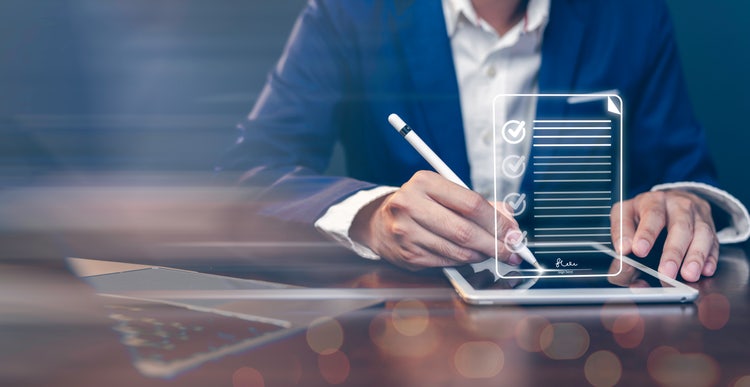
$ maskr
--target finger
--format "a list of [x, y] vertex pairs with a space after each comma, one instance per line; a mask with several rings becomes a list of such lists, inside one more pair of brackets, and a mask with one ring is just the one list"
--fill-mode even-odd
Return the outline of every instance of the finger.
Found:
[[[518, 230], [519, 228], [518, 222], [514, 219], [513, 210], [509, 204], [504, 202], [488, 201], [488, 202], [495, 210], [494, 216], [500, 228], [498, 232], [498, 236], [504, 235], [508, 231], [514, 230]], [[507, 231], [501, 233], [502, 230]]]
[[[420, 226], [433, 236], [423, 233], [410, 236], [421, 242], [420, 245], [438, 255], [462, 262], [473, 262], [476, 258], [468, 256], [467, 250], [471, 250], [482, 254], [486, 257], [495, 257], [503, 261], [513, 264], [519, 264], [518, 259], [512, 259], [510, 251], [491, 234], [475, 223], [463, 218], [454, 212], [429, 199], [420, 202], [418, 206], [412, 207], [401, 206], [401, 210], [409, 216]], [[456, 247], [461, 247], [465, 249], [457, 252]]]
[[519, 265], [522, 261], [520, 253], [527, 245], [527, 240], [526, 233], [519, 230], [513, 230], [506, 233], [505, 237], [503, 237], [502, 242], [498, 239], [498, 252], [496, 258], [504, 261], [512, 265]]
[[461, 264], [453, 260], [434, 254], [429, 253], [425, 253], [413, 261], [410, 261], [410, 264], [413, 268], [410, 270], [418, 270], [427, 268], [442, 267], [449, 267], [460, 266]]
[[678, 206], [672, 206], [668, 204], [669, 221], [668, 222], [668, 231], [661, 258], [659, 271], [671, 278], [675, 278], [678, 271], [694, 237], [694, 214]]
[[496, 210], [496, 217], [497, 227], [496, 237], [498, 244], [498, 251], [497, 258], [503, 260], [507, 258], [506, 262], [515, 265], [520, 264], [522, 259], [517, 254], [520, 243], [525, 246], [526, 242], [525, 232], [521, 231], [517, 222], [513, 217], [510, 205], [504, 202], [497, 202], [491, 201], [489, 202]]
[[423, 267], [448, 266], [477, 262], [487, 258], [484, 255], [476, 251], [456, 245], [426, 229], [410, 217], [404, 217], [392, 222], [389, 232], [392, 241], [389, 256], [403, 263], [405, 267], [412, 269]]
[[[715, 234], [715, 228], [712, 215], [711, 206], [703, 199], [693, 194], [681, 191], [667, 191], [672, 192], [680, 197], [688, 199], [688, 201], [683, 200], [679, 201], [675, 200], [674, 202], [683, 207], [694, 211], [696, 219], [701, 219], [710, 226], [712, 233]], [[705, 261], [702, 272], [703, 276], [712, 276], [715, 272], [717, 267], [719, 254], [719, 245], [718, 240], [714, 235], [711, 250]]]
[[635, 231], [635, 218], [632, 200], [616, 203], [612, 208], [610, 217], [611, 221], [611, 236], [616, 251], [622, 255], [626, 255], [632, 253], [632, 242]]
[[397, 266], [413, 271], [421, 270], [426, 268], [439, 267], [444, 267], [457, 266], [454, 262], [446, 258], [429, 254], [430, 253], [422, 252], [412, 260], [405, 260], [398, 258], [386, 258], [392, 263]]
[[719, 250], [719, 246], [718, 239], [714, 237], [714, 242], [712, 247], [711, 252], [705, 263], [702, 274], [705, 276], [712, 276], [715, 274], [718, 263]]
[[419, 246], [412, 244], [404, 244], [393, 249], [387, 254], [383, 254], [384, 258], [395, 265], [413, 271], [415, 271], [430, 267], [438, 267], [455, 266], [456, 262], [448, 258], [437, 255]]
[[[494, 256], [509, 263], [514, 264], [518, 257], [514, 261], [512, 253], [502, 242], [509, 231], [518, 230], [518, 223], [509, 215], [505, 211], [502, 206], [497, 209], [477, 193], [452, 183], [436, 173], [427, 171], [419, 171], [403, 188], [410, 192], [421, 192], [428, 198], [447, 209], [479, 226], [495, 240], [491, 246], [484, 243], [481, 251], [490, 256]], [[432, 213], [424, 212], [421, 216], [433, 217]], [[434, 223], [434, 219], [430, 221], [422, 221], [423, 224]], [[411, 216], [420, 216], [415, 211]], [[495, 254], [495, 244], [497, 244], [497, 254]], [[404, 204], [401, 208], [408, 208]]]
[[713, 218], [709, 216], [706, 218], [710, 224], [713, 231], [713, 242], [711, 252], [704, 267], [703, 272], [703, 276], [712, 276], [715, 274], [718, 263], [720, 251], [720, 246], [718, 238], [716, 235], [716, 231], [715, 226], [713, 223]]
[[463, 217], [472, 221], [489, 232], [494, 235], [495, 231], [495, 209], [482, 196], [475, 192], [455, 184], [435, 173], [427, 171], [420, 171], [406, 184], [419, 184], [424, 192], [433, 200]]
[[[448, 260], [448, 265], [456, 265], [480, 262], [484, 260], [489, 256], [494, 256], [494, 250], [488, 255], [462, 245], [457, 244], [452, 241], [441, 236], [433, 233], [429, 230], [424, 230], [424, 232], [415, 236], [415, 243], [427, 252], [426, 256], [428, 261], [432, 260], [429, 256], [444, 258]], [[417, 263], [423, 260], [418, 258]]]
[[[420, 171], [406, 185], [416, 184], [429, 198], [460, 216], [474, 223], [483, 229], [491, 236], [499, 241], [503, 240], [509, 231], [518, 230], [518, 223], [499, 205], [497, 209], [477, 193], [457, 185], [432, 172], [426, 171]], [[498, 243], [497, 252], [497, 258], [510, 262], [512, 251], [508, 250], [502, 243]], [[495, 256], [494, 243], [488, 251], [487, 244], [483, 244], [484, 248], [479, 250], [490, 256]], [[432, 213], [424, 213], [423, 216], [432, 216]], [[414, 216], [418, 216], [415, 212]]]
[[711, 252], [715, 237], [712, 226], [702, 221], [698, 221], [695, 226], [695, 233], [691, 244], [687, 252], [684, 263], [681, 270], [681, 275], [686, 281], [693, 282], [698, 280], [705, 264], [706, 260]]
[[640, 219], [634, 236], [632, 249], [635, 254], [640, 257], [646, 257], [651, 250], [659, 234], [666, 224], [666, 208], [663, 194], [659, 192], [651, 192], [646, 194], [640, 195], [635, 200], [634, 205], [635, 215]]
[[449, 241], [456, 245], [476, 251], [480, 252], [487, 256], [495, 256], [496, 244], [495, 236], [475, 223], [463, 218], [454, 212], [442, 206], [438, 202], [427, 201], [418, 212], [412, 214], [413, 218], [420, 226], [428, 231]]

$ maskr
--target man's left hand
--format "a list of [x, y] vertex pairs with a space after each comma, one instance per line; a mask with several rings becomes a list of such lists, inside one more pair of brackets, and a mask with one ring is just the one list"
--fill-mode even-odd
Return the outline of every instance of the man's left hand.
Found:
[[[674, 279], [679, 271], [685, 281], [696, 282], [702, 276], [712, 276], [715, 272], [718, 260], [719, 246], [710, 206], [705, 200], [693, 194], [678, 190], [668, 190], [642, 193], [634, 198], [616, 204], [611, 211], [611, 231], [613, 243], [618, 253], [625, 255], [632, 253], [639, 257], [644, 257], [648, 255], [661, 231], [666, 227], [667, 235], [658, 271]], [[620, 242], [620, 207], [622, 207], [622, 239]]]

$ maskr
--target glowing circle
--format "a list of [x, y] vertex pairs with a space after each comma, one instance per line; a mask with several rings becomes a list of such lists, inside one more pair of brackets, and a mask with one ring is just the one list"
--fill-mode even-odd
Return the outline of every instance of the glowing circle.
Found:
[[684, 385], [697, 386], [711, 386], [717, 384], [719, 377], [719, 367], [715, 360], [703, 353], [689, 353], [683, 354], [671, 347], [658, 347], [651, 352], [648, 359], [648, 369], [650, 376], [660, 384], [665, 385], [686, 386]]
[[546, 327], [542, 332], [540, 336], [540, 344], [544, 353], [552, 359], [559, 360], [580, 358], [588, 350], [590, 342], [590, 338], [586, 329], [578, 323], [556, 323]]
[[519, 307], [511, 305], [506, 305], [501, 310], [493, 308], [477, 308], [469, 306], [463, 301], [458, 298], [453, 299], [455, 317], [457, 322], [474, 337], [478, 340], [483, 339], [487, 339], [493, 341], [498, 341], [515, 337], [517, 324], [526, 316], [525, 310]]
[[253, 368], [249, 367], [241, 367], [234, 372], [232, 376], [232, 383], [233, 387], [265, 387], [264, 379], [261, 373], [257, 370]]
[[[628, 318], [626, 316], [633, 316], [629, 318], [639, 317], [640, 315], [638, 308], [635, 303], [607, 303], [602, 306], [601, 313], [601, 318], [603, 326], [609, 331], [613, 331], [615, 322], [621, 318]], [[620, 328], [624, 328], [622, 325]]]
[[414, 336], [408, 336], [404, 335], [395, 328], [391, 312], [385, 312], [376, 316], [369, 325], [369, 334], [372, 341], [382, 351], [389, 356], [410, 357], [418, 358], [430, 355], [438, 347], [440, 339], [436, 331], [428, 326], [422, 333]]
[[529, 352], [539, 352], [543, 349], [540, 343], [540, 338], [543, 331], [550, 325], [548, 321], [542, 317], [536, 316], [529, 316], [522, 319], [516, 326], [516, 341], [519, 347]]
[[336, 351], [332, 353], [318, 356], [318, 362], [319, 370], [323, 378], [330, 384], [340, 384], [346, 381], [350, 372], [350, 363], [348, 357], [342, 352]]
[[424, 332], [429, 323], [429, 315], [427, 307], [421, 301], [415, 300], [403, 300], [396, 303], [392, 311], [392, 320], [394, 328], [403, 335], [408, 336], [415, 336]]
[[613, 352], [601, 350], [592, 354], [587, 358], [584, 369], [586, 378], [594, 387], [610, 387], [616, 385], [619, 381], [622, 375], [622, 366], [619, 358]]
[[613, 332], [615, 340], [622, 348], [632, 349], [640, 345], [645, 335], [645, 321], [639, 316], [625, 315], [617, 318], [613, 326]]
[[477, 341], [462, 344], [457, 350], [454, 356], [454, 364], [458, 372], [463, 376], [467, 378], [491, 378], [495, 376], [502, 370], [504, 363], [504, 354], [501, 348], [495, 343], [488, 341]]
[[341, 325], [335, 320], [324, 317], [313, 321], [307, 331], [306, 336], [307, 342], [311, 349], [317, 353], [324, 355], [334, 353], [340, 348], [343, 343], [343, 331]]
[[614, 333], [626, 333], [631, 331], [636, 328], [639, 324], [643, 322], [641, 317], [637, 314], [624, 314], [617, 317], [612, 325], [611, 331]]
[[698, 315], [700, 323], [708, 329], [715, 330], [723, 328], [729, 320], [730, 314], [730, 304], [728, 300], [723, 294], [713, 293], [702, 297], [698, 302]]
[[732, 387], [750, 387], [750, 375], [745, 375], [736, 380], [732, 385]]

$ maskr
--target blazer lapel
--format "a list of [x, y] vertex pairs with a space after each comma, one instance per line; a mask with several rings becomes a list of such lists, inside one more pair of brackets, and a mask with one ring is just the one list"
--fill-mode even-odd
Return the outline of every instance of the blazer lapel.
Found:
[[408, 71], [412, 84], [405, 87], [406, 92], [411, 95], [415, 106], [415, 117], [405, 117], [420, 135], [447, 164], [466, 182], [470, 182], [470, 172], [463, 129], [458, 86], [449, 38], [447, 34], [441, 1], [401, 0], [396, 2], [396, 21], [402, 58]]
[[[470, 170], [464, 137], [458, 87], [449, 39], [447, 35], [441, 1], [397, 0], [395, 9], [401, 54], [413, 84], [406, 86], [405, 91], [412, 95], [416, 106], [415, 117], [407, 117], [411, 124], [434, 150], [465, 181], [470, 181]], [[539, 75], [539, 93], [569, 93], [573, 90], [578, 74], [577, 70], [585, 29], [583, 7], [577, 7], [573, 0], [552, 0], [550, 7], [550, 19], [545, 31], [542, 47], [542, 62]], [[537, 107], [537, 117], [564, 117], [567, 104], [540, 102]], [[525, 180], [523, 185], [528, 187], [529, 180]]]
[[[566, 94], [575, 92], [575, 85], [580, 72], [578, 68], [585, 31], [584, 16], [579, 12], [585, 12], [584, 5], [577, 7], [574, 0], [551, 0], [550, 5], [550, 15], [548, 24], [545, 29], [542, 45], [542, 60], [539, 75], [539, 94]], [[568, 106], [566, 98], [540, 98], [537, 103], [536, 115], [537, 119], [557, 119], [565, 117], [568, 111]], [[533, 168], [529, 168], [522, 183], [521, 190], [529, 194], [533, 194]], [[531, 157], [550, 154], [556, 152], [551, 148], [540, 149], [532, 146]]]
[[[578, 67], [585, 30], [583, 16], [578, 12], [585, 11], [577, 7], [573, 0], [552, 0], [550, 6], [550, 13], [549, 22], [545, 30], [542, 46], [542, 60], [539, 75], [539, 93], [572, 93], [579, 74]], [[565, 103], [542, 103], [538, 105], [537, 116], [562, 117], [565, 112]]]

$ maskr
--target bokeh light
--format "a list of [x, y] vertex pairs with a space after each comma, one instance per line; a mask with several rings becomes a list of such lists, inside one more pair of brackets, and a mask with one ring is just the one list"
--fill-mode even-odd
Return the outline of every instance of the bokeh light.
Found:
[[645, 335], [645, 322], [639, 315], [622, 315], [615, 320], [612, 331], [616, 342], [623, 348], [632, 349], [640, 345]]
[[350, 371], [350, 363], [346, 354], [340, 351], [336, 351], [332, 353], [318, 356], [318, 364], [321, 375], [329, 384], [340, 384], [345, 382], [349, 375]]
[[624, 314], [615, 318], [610, 330], [614, 333], [626, 333], [636, 328], [639, 323], [642, 322], [642, 318], [637, 314]]
[[[615, 321], [624, 316], [631, 316], [633, 320], [640, 315], [637, 305], [634, 303], [607, 303], [602, 306], [601, 313], [601, 318], [603, 326], [608, 330], [614, 332], [614, 327]], [[621, 325], [620, 328], [630, 330], [626, 325]]]
[[542, 348], [540, 341], [541, 334], [550, 324], [545, 318], [538, 316], [529, 316], [522, 319], [516, 326], [516, 341], [519, 347], [529, 352], [540, 352]]
[[739, 378], [733, 383], [732, 382], [731, 387], [750, 387], [750, 375], [746, 375]]
[[702, 325], [708, 329], [715, 330], [723, 328], [729, 320], [730, 314], [730, 304], [728, 300], [724, 295], [717, 293], [713, 293], [701, 297], [698, 302], [698, 317]]
[[392, 311], [392, 319], [395, 329], [400, 333], [406, 336], [415, 336], [424, 332], [429, 323], [429, 313], [425, 304], [420, 301], [412, 299], [408, 299], [397, 302]]
[[232, 383], [233, 387], [264, 387], [265, 385], [264, 379], [261, 373], [257, 370], [253, 368], [249, 367], [241, 367], [234, 372], [232, 376]]
[[430, 354], [437, 349], [440, 340], [438, 335], [433, 328], [428, 325], [420, 334], [409, 336], [403, 334], [395, 328], [391, 312], [383, 312], [375, 317], [370, 324], [369, 330], [370, 338], [385, 354], [393, 356], [414, 357], [422, 357]]
[[694, 386], [698, 387], [715, 385], [719, 379], [719, 367], [715, 360], [703, 353], [689, 353], [683, 354], [674, 348], [662, 346], [654, 349], [650, 354], [648, 358], [648, 370], [651, 377], [659, 383], [663, 385], [676, 386]]
[[336, 320], [325, 317], [314, 320], [307, 331], [306, 336], [307, 342], [311, 349], [317, 353], [323, 355], [330, 354], [340, 349], [343, 342], [343, 330], [340, 324]]
[[457, 350], [454, 356], [454, 364], [459, 374], [467, 378], [491, 378], [497, 375], [502, 369], [504, 365], [504, 354], [502, 350], [496, 343], [488, 341], [476, 341], [462, 344]]
[[649, 374], [653, 375], [655, 373], [656, 367], [661, 360], [662, 359], [668, 356], [679, 355], [679, 351], [673, 347], [667, 346], [660, 346], [653, 349], [650, 353], [647, 360], [647, 366]]
[[507, 305], [500, 309], [496, 308], [479, 308], [468, 305], [460, 299], [456, 299], [453, 301], [455, 308], [455, 314], [457, 322], [466, 330], [474, 336], [478, 338], [488, 339], [499, 341], [515, 337], [518, 324], [526, 315], [525, 310], [517, 306]]
[[586, 378], [590, 384], [596, 387], [610, 387], [616, 385], [619, 381], [622, 375], [622, 366], [619, 358], [613, 352], [602, 350], [592, 354], [587, 358], [584, 369]]
[[577, 359], [584, 355], [588, 350], [590, 342], [590, 337], [586, 329], [578, 323], [556, 323], [546, 327], [542, 332], [540, 336], [540, 344], [543, 351], [546, 355], [552, 359], [560, 360], [569, 359]]

